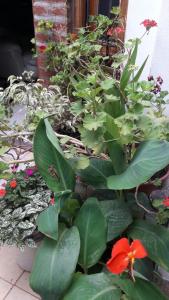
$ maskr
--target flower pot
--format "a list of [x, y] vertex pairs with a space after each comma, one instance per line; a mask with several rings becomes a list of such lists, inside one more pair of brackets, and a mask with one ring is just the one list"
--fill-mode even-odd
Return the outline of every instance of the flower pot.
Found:
[[36, 252], [38, 249], [40, 244], [39, 242], [37, 248], [24, 247], [26, 248], [22, 251], [18, 249], [18, 256], [16, 261], [18, 265], [21, 269], [25, 271], [30, 272], [32, 271], [33, 264]]
[[168, 272], [162, 268], [160, 267], [158, 267], [157, 271], [161, 278], [164, 280], [169, 282], [169, 272]]

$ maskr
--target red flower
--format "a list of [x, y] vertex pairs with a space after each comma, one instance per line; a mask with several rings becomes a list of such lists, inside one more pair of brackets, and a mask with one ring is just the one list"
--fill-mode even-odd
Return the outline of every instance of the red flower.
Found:
[[44, 53], [44, 51], [45, 51], [47, 47], [45, 45], [41, 45], [39, 48], [40, 53]]
[[132, 272], [133, 268], [133, 265], [136, 258], [143, 258], [147, 256], [147, 252], [142, 244], [139, 240], [134, 240], [130, 245], [127, 239], [128, 238], [122, 238], [113, 246], [111, 258], [106, 264], [109, 271], [115, 274], [119, 274], [126, 270], [129, 266]]
[[6, 194], [6, 190], [4, 189], [0, 189], [0, 198], [3, 198]]
[[141, 24], [142, 26], [143, 24], [145, 28], [146, 26], [146, 30], [150, 30], [151, 27], [156, 27], [157, 25], [156, 21], [148, 19], [145, 19]]
[[76, 33], [71, 33], [70, 36], [71, 40], [73, 41], [77, 40], [78, 36], [78, 34]]
[[55, 199], [53, 198], [50, 199], [50, 204], [53, 205], [55, 204]]
[[15, 189], [17, 185], [17, 181], [14, 179], [15, 180], [11, 180], [10, 183], [10, 187], [14, 189], [14, 187]]
[[165, 197], [164, 201], [163, 199], [163, 204], [165, 207], [169, 207], [169, 197]]
[[124, 32], [124, 29], [121, 27], [114, 27], [116, 28], [112, 28], [108, 29], [107, 34], [108, 36], [112, 36], [113, 34], [117, 35]]

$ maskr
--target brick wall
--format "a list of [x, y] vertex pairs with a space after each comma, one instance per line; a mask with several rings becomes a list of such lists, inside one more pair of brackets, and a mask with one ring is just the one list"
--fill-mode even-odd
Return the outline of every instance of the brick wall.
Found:
[[67, 34], [68, 22], [68, 15], [67, 0], [32, 0], [33, 4], [33, 12], [34, 18], [35, 34], [36, 44], [38, 56], [37, 60], [38, 66], [38, 77], [44, 80], [45, 84], [49, 84], [49, 78], [52, 74], [52, 73], [46, 70], [45, 54], [40, 52], [39, 47], [41, 46], [45, 46], [48, 39], [49, 32], [41, 33], [37, 32], [36, 28], [39, 21], [41, 20], [52, 21], [54, 24], [53, 33], [53, 37], [56, 41], [63, 40]]

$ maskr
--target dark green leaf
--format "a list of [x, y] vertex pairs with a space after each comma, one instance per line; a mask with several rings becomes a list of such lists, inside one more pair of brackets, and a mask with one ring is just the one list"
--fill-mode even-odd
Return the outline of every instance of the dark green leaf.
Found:
[[75, 221], [75, 225], [78, 227], [80, 235], [81, 242], [81, 246], [79, 259], [79, 263], [82, 267], [87, 268], [92, 266], [97, 263], [104, 251], [106, 247], [106, 243], [107, 227], [106, 220], [102, 212], [98, 202], [96, 198], [88, 198], [83, 205], [80, 210]]
[[40, 173], [46, 182], [50, 189], [56, 192], [59, 190], [65, 190], [69, 189], [73, 190], [75, 182], [75, 176], [74, 172], [68, 162], [65, 158], [59, 145], [57, 138], [54, 133], [48, 121], [42, 119], [39, 124], [36, 130], [34, 140], [34, 154], [35, 162], [37, 166]]
[[44, 234], [45, 235], [55, 240], [59, 239], [58, 238], [58, 216], [60, 208], [60, 205], [58, 201], [55, 205], [52, 205], [42, 212], [41, 212], [36, 221], [37, 227], [38, 225], [38, 230]]
[[74, 271], [75, 270], [79, 254], [80, 246], [80, 239], [78, 231], [76, 227], [72, 227], [71, 229], [64, 229], [61, 233], [57, 242], [51, 239], [45, 238], [40, 248], [37, 252], [34, 263], [32, 272], [30, 278], [30, 285], [33, 290], [37, 293], [45, 300], [57, 300], [62, 299], [63, 294], [69, 286], [71, 282]]
[[116, 200], [110, 200], [106, 201], [101, 201], [100, 204], [102, 211], [104, 215], [107, 220], [108, 226], [107, 241], [111, 241], [112, 240], [118, 236], [124, 231], [125, 231], [128, 226], [132, 223], [132, 217], [130, 212], [125, 202], [124, 201]]
[[90, 159], [90, 163], [88, 167], [86, 169], [78, 171], [80, 172], [78, 173], [82, 180], [83, 181], [88, 184], [92, 185], [96, 187], [104, 187], [106, 186], [106, 182], [107, 176], [109, 176], [114, 173], [112, 162], [108, 160], [103, 160], [95, 158], [91, 158], [93, 159]]
[[148, 256], [156, 263], [167, 271], [169, 271], [169, 259], [168, 261], [169, 253], [169, 230], [159, 225], [149, 223], [146, 221], [142, 220], [138, 220], [133, 223], [129, 229], [128, 234], [132, 239], [137, 239], [141, 240], [148, 252]]
[[140, 278], [136, 278], [136, 282], [134, 284], [131, 280], [127, 279], [120, 279], [120, 277], [117, 283], [117, 284], [125, 293], [129, 298], [131, 300], [167, 300], [167, 299], [162, 292], [158, 289], [157, 289], [155, 285], [154, 285], [150, 282]]
[[107, 275], [103, 273], [99, 273], [101, 274], [87, 275], [76, 275], [71, 286], [63, 300], [120, 300], [121, 293], [119, 289], [113, 285], [111, 281]]
[[135, 154], [130, 164], [123, 174], [111, 176], [107, 179], [107, 184], [110, 189], [122, 190], [123, 189], [130, 189], [140, 185], [148, 180], [157, 172], [161, 170], [166, 167], [169, 163], [169, 142], [165, 141], [152, 140], [144, 142], [140, 145]]

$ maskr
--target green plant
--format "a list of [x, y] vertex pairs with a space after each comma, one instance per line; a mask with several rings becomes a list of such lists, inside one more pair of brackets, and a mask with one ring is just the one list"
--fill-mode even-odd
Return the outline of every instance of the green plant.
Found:
[[[78, 121], [76, 125], [77, 133], [80, 132], [80, 140], [72, 139], [78, 150], [73, 158], [64, 156], [67, 150], [66, 146], [72, 138], [65, 136], [64, 142], [52, 128], [47, 118], [41, 120], [36, 130], [34, 138], [34, 158], [39, 171], [49, 187], [55, 194], [53, 205], [41, 213], [37, 219], [38, 230], [46, 236], [36, 256], [33, 269], [30, 278], [30, 285], [44, 300], [61, 299], [67, 300], [76, 299], [80, 300], [103, 299], [168, 299], [155, 286], [152, 282], [153, 267], [154, 263], [169, 271], [168, 251], [169, 247], [169, 234], [167, 229], [161, 225], [152, 223], [144, 218], [146, 214], [156, 216], [147, 194], [139, 192], [139, 186], [150, 181], [155, 181], [156, 175], [167, 167], [169, 163], [168, 121], [163, 114], [163, 107], [166, 102], [166, 93], [154, 93], [154, 80], [140, 81], [140, 77], [147, 59], [139, 69], [135, 66], [140, 39], [129, 41], [127, 54], [119, 53], [105, 59], [111, 63], [111, 67], [101, 63], [105, 60], [100, 55], [92, 56], [90, 51], [93, 45], [88, 45], [83, 58], [85, 66], [82, 73], [73, 72], [69, 82], [71, 102], [70, 109]], [[82, 29], [78, 38], [63, 51], [65, 71], [64, 78], [71, 72], [67, 65], [74, 67], [75, 57], [69, 61], [66, 52], [76, 46], [81, 49], [80, 41], [90, 38], [96, 41], [103, 32], [98, 28], [93, 32], [86, 32]], [[114, 268], [108, 268], [108, 260], [116, 264], [116, 272], [110, 271]], [[156, 26], [154, 21], [145, 22], [146, 32], [150, 30], [150, 23]], [[106, 32], [112, 32], [111, 23], [106, 23], [109, 27]], [[141, 258], [148, 257], [134, 264], [135, 258]], [[78, 57], [76, 47], [75, 56], [81, 60], [82, 54]], [[134, 241], [130, 246], [126, 238]], [[108, 18], [98, 17], [103, 22]], [[141, 246], [142, 253], [136, 253]], [[117, 76], [116, 70], [120, 71], [120, 77]], [[150, 112], [155, 104], [156, 109]], [[61, 50], [67, 46], [61, 45]], [[157, 133], [157, 123], [160, 125]], [[121, 273], [128, 267], [128, 271]], [[124, 242], [126, 247], [121, 247]]]
[[13, 173], [10, 174], [8, 180], [4, 181], [3, 186], [0, 190], [0, 245], [15, 245], [21, 249], [25, 246], [36, 247], [36, 242], [39, 235], [37, 229], [36, 220], [39, 214], [49, 206], [51, 192], [47, 188], [47, 187], [39, 173], [34, 167], [27, 168], [23, 171], [21, 170], [17, 172], [16, 165], [13, 168]]

